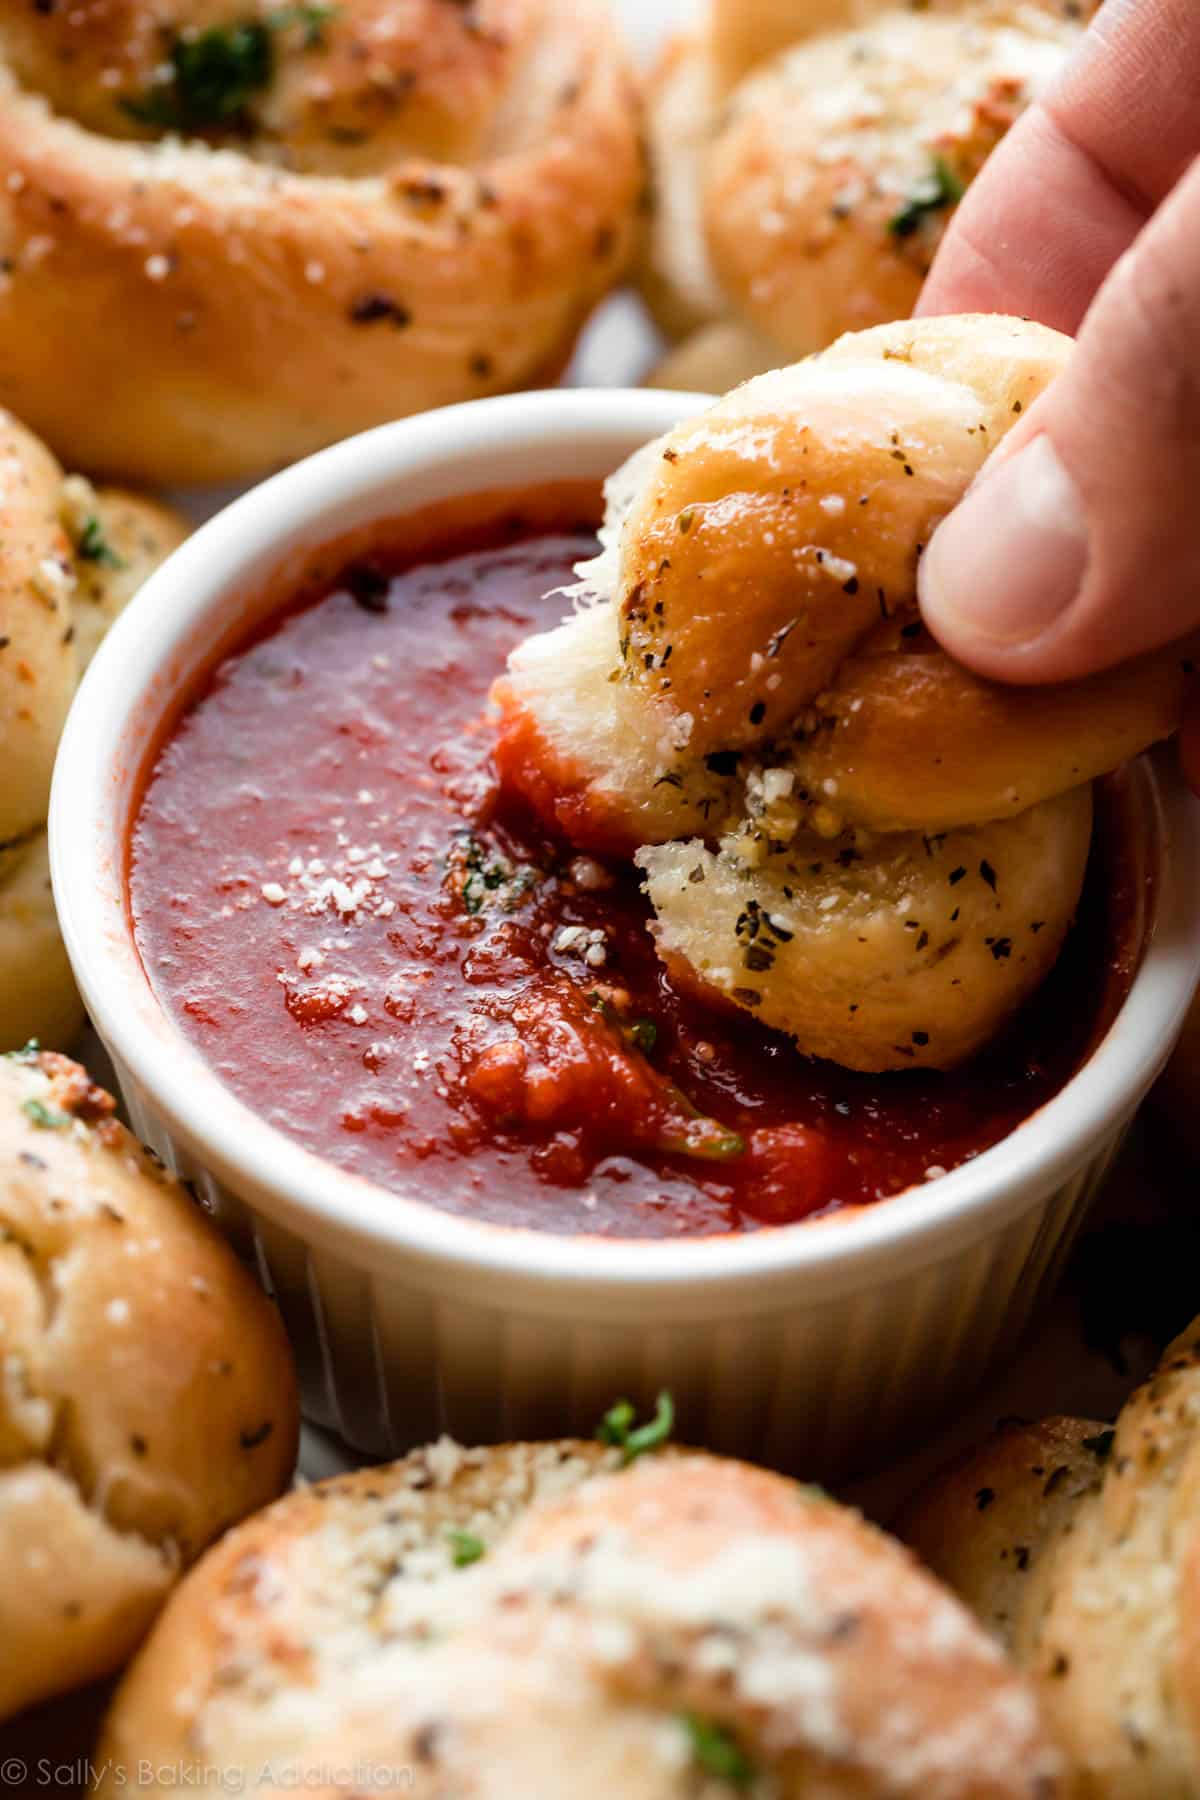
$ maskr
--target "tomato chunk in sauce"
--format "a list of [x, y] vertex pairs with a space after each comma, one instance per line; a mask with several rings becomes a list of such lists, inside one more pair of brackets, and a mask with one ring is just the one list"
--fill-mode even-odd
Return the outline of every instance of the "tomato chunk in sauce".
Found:
[[498, 1225], [624, 1236], [710, 1234], [772, 1226], [882, 1199], [979, 1154], [1049, 1097], [1078, 1065], [1115, 1001], [1120, 882], [1097, 851], [1084, 909], [1055, 975], [1005, 1040], [961, 1072], [862, 1076], [802, 1058], [784, 1037], [676, 994], [654, 954], [636, 874], [557, 843], [497, 790], [486, 693], [515, 643], [563, 616], [560, 588], [593, 540], [543, 495], [522, 515], [509, 511], [402, 553], [383, 546], [298, 596], [210, 675], [159, 750], [132, 828], [128, 890], [140, 953], [159, 998], [228, 1085], [266, 1120], [333, 1162], [400, 1193]]

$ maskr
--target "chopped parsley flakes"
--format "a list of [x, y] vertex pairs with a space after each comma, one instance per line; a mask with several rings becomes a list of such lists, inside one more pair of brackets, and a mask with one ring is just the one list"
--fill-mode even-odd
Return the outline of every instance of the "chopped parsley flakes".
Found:
[[730, 1729], [700, 1715], [690, 1712], [682, 1715], [682, 1722], [687, 1733], [694, 1762], [706, 1775], [739, 1789], [746, 1788], [754, 1781], [756, 1770]]
[[454, 1567], [461, 1568], [469, 1566], [482, 1559], [486, 1554], [486, 1546], [482, 1540], [474, 1534], [462, 1529], [452, 1529], [447, 1532], [447, 1538], [451, 1548], [451, 1554]]
[[71, 1121], [70, 1115], [55, 1108], [49, 1107], [39, 1099], [31, 1098], [22, 1103], [22, 1111], [33, 1125], [41, 1129], [59, 1129], [69, 1125]]
[[243, 124], [250, 97], [268, 88], [274, 75], [274, 48], [270, 26], [254, 21], [225, 27], [212, 27], [200, 33], [178, 36], [171, 47], [163, 76], [139, 98], [126, 98], [120, 103], [127, 114], [139, 122], [170, 131], [192, 132]]
[[644, 1453], [657, 1449], [669, 1440], [674, 1427], [674, 1407], [672, 1395], [664, 1389], [657, 1397], [655, 1415], [647, 1424], [636, 1426], [636, 1410], [632, 1402], [624, 1399], [617, 1402], [604, 1416], [596, 1434], [599, 1441], [620, 1449], [623, 1454], [623, 1462], [627, 1465]]
[[518, 868], [500, 855], [488, 858], [485, 848], [473, 834], [466, 833], [453, 845], [447, 860], [447, 882], [458, 890], [464, 908], [470, 915], [478, 915], [491, 898], [506, 911], [512, 911], [539, 879], [539, 871], [529, 866]]
[[940, 155], [935, 155], [932, 160], [930, 171], [915, 182], [905, 203], [889, 222], [889, 230], [894, 237], [904, 239], [915, 234], [927, 218], [957, 203], [965, 192], [963, 183]]
[[125, 562], [114, 550], [108, 540], [101, 522], [96, 515], [91, 514], [86, 519], [79, 533], [75, 546], [77, 555], [84, 559], [115, 570], [125, 567]]
[[[700, 1111], [674, 1082], [667, 1081], [660, 1087], [665, 1109], [655, 1142], [656, 1149], [667, 1154], [708, 1161], [726, 1162], [742, 1156], [746, 1149], [745, 1140], [740, 1134]], [[658, 1042], [658, 1027], [650, 1018], [639, 1018], [626, 1023], [604, 995], [592, 989], [586, 996], [592, 1006], [627, 1045], [648, 1058]]]
[[656, 1047], [658, 1036], [658, 1028], [654, 1021], [648, 1018], [638, 1018], [626, 1024], [610, 1001], [597, 990], [589, 990], [586, 996], [589, 1002], [609, 1026], [617, 1032], [627, 1044], [648, 1057]]
[[657, 1148], [664, 1152], [707, 1161], [728, 1162], [745, 1154], [746, 1142], [740, 1134], [698, 1110], [679, 1087], [672, 1083], [667, 1086], [666, 1097], [673, 1105], [674, 1113], [665, 1120], [659, 1134]]

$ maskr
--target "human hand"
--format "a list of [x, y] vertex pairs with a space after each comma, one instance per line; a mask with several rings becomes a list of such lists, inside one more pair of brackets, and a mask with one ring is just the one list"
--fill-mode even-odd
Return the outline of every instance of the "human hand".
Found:
[[[947, 235], [922, 297], [920, 312], [997, 311], [1029, 316], [1079, 336], [1071, 365], [1006, 439], [964, 501], [934, 535], [920, 565], [923, 615], [944, 645], [965, 663], [996, 679], [1031, 683], [1074, 678], [1178, 638], [1200, 626], [1200, 160], [1200, 10], [1194, 0], [1107, 0], [1070, 67], [1041, 103], [1028, 110], [971, 187]], [[1199, 714], [1183, 729], [1183, 760], [1200, 792]]]

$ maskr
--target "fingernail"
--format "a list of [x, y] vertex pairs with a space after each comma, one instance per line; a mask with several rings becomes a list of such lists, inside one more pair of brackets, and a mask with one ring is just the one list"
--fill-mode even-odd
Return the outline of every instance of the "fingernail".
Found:
[[1088, 558], [1087, 520], [1078, 490], [1048, 436], [1043, 433], [987, 473], [935, 532], [919, 566], [921, 611], [935, 634], [969, 638], [995, 645], [1018, 646], [1042, 636], [1070, 606], [1082, 583]]

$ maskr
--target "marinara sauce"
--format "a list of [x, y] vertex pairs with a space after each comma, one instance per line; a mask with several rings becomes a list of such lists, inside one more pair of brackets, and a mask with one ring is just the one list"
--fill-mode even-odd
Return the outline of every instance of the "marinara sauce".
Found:
[[480, 1220], [565, 1233], [660, 1236], [754, 1230], [879, 1200], [975, 1157], [1051, 1096], [1084, 1058], [1127, 987], [1132, 893], [1100, 831], [1082, 914], [1053, 976], [1005, 1039], [963, 1071], [860, 1075], [801, 1057], [784, 1036], [676, 993], [655, 956], [635, 872], [573, 853], [497, 790], [486, 694], [516, 642], [561, 618], [573, 563], [592, 552], [592, 496], [564, 488], [517, 505], [479, 499], [473, 516], [430, 520], [424, 540], [353, 556], [336, 574], [316, 572], [257, 636], [225, 658], [177, 721], [152, 767], [132, 831], [129, 892], [138, 945], [153, 986], [177, 1023], [245, 1104], [313, 1151], [383, 1186]]

